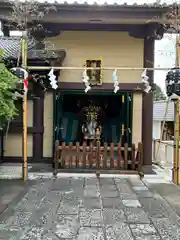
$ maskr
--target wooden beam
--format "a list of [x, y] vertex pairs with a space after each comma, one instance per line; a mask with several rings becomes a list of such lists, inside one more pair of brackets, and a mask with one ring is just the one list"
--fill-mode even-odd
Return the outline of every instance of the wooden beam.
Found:
[[43, 96], [39, 98], [35, 98], [33, 101], [33, 126], [36, 130], [33, 134], [33, 157], [34, 161], [37, 161], [43, 157], [43, 142], [44, 124], [44, 96]]
[[[71, 90], [80, 91], [84, 91], [85, 87], [83, 83], [79, 82], [58, 82], [58, 89], [55, 91], [67, 91]], [[142, 83], [119, 83], [120, 91], [131, 91], [133, 92], [138, 91], [142, 92], [143, 90], [144, 84]], [[108, 92], [112, 91], [113, 92], [114, 87], [113, 83], [104, 83], [100, 86], [93, 86], [91, 91], [88, 92], [88, 94], [92, 94], [94, 93], [107, 91]]]
[[[147, 93], [149, 94], [143, 93], [142, 114], [142, 134], [143, 152], [143, 165], [152, 165], [152, 132], [153, 112], [153, 96], [152, 92]], [[145, 38], [144, 41], [144, 66], [145, 68], [149, 68], [153, 67], [154, 63], [154, 39], [149, 39]], [[150, 71], [148, 73], [150, 84], [154, 83], [153, 82], [153, 73], [154, 72]]]

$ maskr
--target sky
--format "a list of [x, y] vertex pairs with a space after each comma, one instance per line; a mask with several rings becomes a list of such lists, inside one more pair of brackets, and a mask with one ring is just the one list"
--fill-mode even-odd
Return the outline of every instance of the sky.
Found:
[[[175, 66], [175, 61], [176, 51], [175, 46], [176, 40], [176, 36], [172, 34], [165, 34], [162, 40], [155, 41], [155, 60], [154, 67], [165, 68], [170, 68]], [[165, 80], [167, 72], [168, 71], [164, 71], [158, 70], [156, 71], [154, 71], [154, 82], [160, 86], [163, 91], [164, 93], [165, 91]]]

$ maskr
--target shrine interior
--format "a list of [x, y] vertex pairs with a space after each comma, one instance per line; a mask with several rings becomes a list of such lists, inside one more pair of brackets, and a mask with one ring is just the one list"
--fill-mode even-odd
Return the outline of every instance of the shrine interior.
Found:
[[123, 146], [123, 143], [128, 142], [130, 145], [132, 140], [131, 134], [132, 130], [132, 93], [117, 93], [116, 95], [113, 93], [107, 93], [95, 95], [86, 94], [82, 93], [74, 93], [76, 94], [68, 93], [64, 94], [63, 98], [59, 99], [56, 117], [58, 118], [58, 124], [60, 128], [58, 139], [59, 140], [66, 143], [73, 142], [74, 145], [77, 142], [83, 143], [83, 125], [87, 123], [87, 117], [91, 115], [95, 117], [95, 121], [97, 121], [101, 131], [100, 138], [101, 144], [106, 143], [112, 143], [116, 144], [120, 142]]

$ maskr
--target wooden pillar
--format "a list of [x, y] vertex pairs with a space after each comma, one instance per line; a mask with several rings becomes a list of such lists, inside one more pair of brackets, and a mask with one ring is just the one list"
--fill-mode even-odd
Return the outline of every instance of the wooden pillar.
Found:
[[[179, 161], [180, 155], [180, 148], [179, 144], [180, 140], [180, 98], [178, 97], [175, 102], [175, 122], [174, 137], [175, 135], [174, 144], [174, 155], [173, 164], [172, 179], [173, 183], [177, 185], [180, 184], [180, 168], [179, 170], [180, 164], [180, 159]], [[176, 60], [175, 65], [178, 69], [180, 66], [180, 40], [179, 33], [176, 37]]]
[[[143, 94], [142, 109], [142, 133], [143, 151], [143, 165], [151, 165], [152, 163], [152, 144], [153, 116], [153, 96], [152, 92], [151, 92], [147, 94], [145, 93]], [[150, 68], [154, 66], [154, 39], [150, 38], [149, 39], [145, 38], [144, 41], [144, 67], [146, 68]], [[153, 71], [149, 71], [148, 73], [149, 79], [150, 84], [153, 83]]]
[[44, 94], [38, 98], [35, 98], [33, 101], [33, 162], [38, 162], [42, 160], [43, 158], [43, 142], [44, 124]]

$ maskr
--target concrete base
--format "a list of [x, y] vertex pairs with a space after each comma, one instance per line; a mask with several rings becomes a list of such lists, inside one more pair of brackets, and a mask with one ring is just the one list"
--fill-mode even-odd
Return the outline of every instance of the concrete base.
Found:
[[147, 165], [143, 166], [143, 173], [146, 174], [151, 174], [152, 176], [152, 174], [156, 175], [156, 171], [155, 173], [153, 165]]

